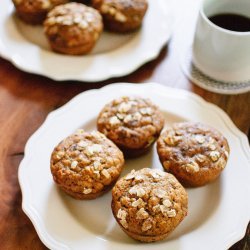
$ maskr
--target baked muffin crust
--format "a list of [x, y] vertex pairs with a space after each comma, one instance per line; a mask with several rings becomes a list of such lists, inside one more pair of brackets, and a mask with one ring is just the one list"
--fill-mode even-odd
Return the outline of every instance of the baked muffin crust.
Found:
[[102, 134], [96, 131], [90, 133], [80, 130], [78, 132], [68, 137], [61, 142], [59, 144], [54, 150], [51, 156], [51, 170], [54, 180], [62, 190], [77, 199], [92, 199], [98, 197], [110, 188], [115, 182], [121, 173], [124, 163], [123, 153], [109, 140]]
[[116, 32], [125, 32], [132, 31], [140, 27], [143, 19], [148, 7], [148, 3], [147, 0], [92, 0], [93, 7], [99, 10], [103, 17], [105, 26], [108, 30]]
[[213, 128], [204, 124], [192, 122], [186, 122], [182, 123], [177, 123], [165, 130], [161, 135], [157, 142], [157, 149], [161, 163], [166, 171], [174, 174], [181, 183], [187, 186], [201, 186], [206, 184], [217, 178], [226, 165], [229, 154], [229, 146], [227, 140], [220, 132]]
[[24, 21], [31, 24], [42, 24], [48, 12], [49, 11], [54, 7], [58, 5], [63, 4], [69, 2], [68, 0], [13, 0], [18, 16]]
[[100, 113], [97, 120], [97, 124], [98, 130], [106, 135], [110, 139], [123, 151], [126, 156], [137, 156], [146, 152], [158, 137], [164, 125], [164, 118], [158, 107], [153, 104], [150, 100], [137, 97], [123, 97], [116, 99], [106, 105]]
[[84, 54], [90, 52], [96, 43], [101, 33], [103, 28], [102, 19], [101, 15], [94, 9], [80, 3], [72, 3], [74, 2], [58, 6], [49, 12], [47, 17], [44, 23], [44, 30], [50, 44], [53, 50], [57, 52], [62, 53], [76, 55]]
[[138, 171], [133, 171], [118, 181], [112, 191], [112, 208], [113, 214], [118, 223], [125, 232], [134, 239], [146, 242], [158, 241], [164, 239], [170, 232], [174, 230], [187, 214], [187, 208], [188, 198], [185, 190], [174, 176], [160, 170], [144, 168]]

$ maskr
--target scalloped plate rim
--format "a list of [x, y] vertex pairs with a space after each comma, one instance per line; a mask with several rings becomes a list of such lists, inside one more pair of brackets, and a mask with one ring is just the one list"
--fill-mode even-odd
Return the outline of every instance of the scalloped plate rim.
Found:
[[[112, 84], [99, 89], [95, 89], [83, 92], [79, 94], [72, 99], [67, 103], [58, 109], [50, 113], [47, 117], [43, 123], [30, 138], [27, 143], [25, 147], [25, 152], [24, 157], [20, 164], [18, 171], [18, 178], [20, 185], [23, 197], [22, 206], [24, 212], [29, 218], [33, 224], [42, 242], [48, 247], [52, 249], [71, 249], [65, 245], [60, 243], [52, 238], [46, 230], [42, 221], [37, 212], [28, 201], [27, 192], [29, 193], [27, 185], [24, 180], [22, 173], [25, 169], [25, 165], [29, 163], [30, 157], [31, 147], [42, 134], [43, 130], [46, 129], [46, 125], [55, 117], [73, 107], [75, 103], [85, 95], [89, 95], [107, 90], [116, 89], [120, 87], [133, 87], [137, 88], [138, 85], [130, 83], [118, 83]], [[227, 114], [221, 109], [215, 105], [208, 102], [203, 99], [199, 96], [193, 93], [180, 89], [176, 89], [169, 87], [163, 86], [157, 83], [145, 83], [140, 85], [140, 87], [152, 88], [156, 88], [170, 91], [170, 92], [182, 94], [184, 96], [193, 99], [196, 103], [206, 107], [216, 112], [221, 118], [231, 132], [240, 140], [242, 148], [244, 149], [244, 154], [250, 163], [250, 153], [247, 154], [249, 147], [246, 135], [237, 128]], [[245, 231], [248, 223], [250, 219], [250, 214], [246, 212], [241, 214], [241, 218], [245, 222], [237, 225], [231, 235], [226, 239], [220, 242], [225, 249], [231, 246], [238, 241], [245, 235]], [[247, 173], [250, 174], [249, 168]], [[249, 187], [246, 191], [249, 192]]]

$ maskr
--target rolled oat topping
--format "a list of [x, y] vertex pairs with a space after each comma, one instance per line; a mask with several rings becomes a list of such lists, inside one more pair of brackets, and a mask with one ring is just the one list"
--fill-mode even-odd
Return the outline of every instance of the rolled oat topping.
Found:
[[94, 31], [99, 32], [102, 27], [103, 26], [100, 26], [101, 17], [95, 9], [86, 6], [82, 4], [74, 3], [69, 3], [67, 4], [58, 6], [48, 13], [48, 16], [45, 22], [45, 30], [48, 30], [49, 27], [54, 26], [60, 25], [69, 26], [75, 25], [79, 27], [79, 28], [83, 30], [87, 29], [89, 31], [96, 32]]
[[140, 197], [139, 199], [131, 203], [133, 204], [130, 204], [134, 207], [139, 207], [144, 206], [145, 203], [144, 202]]
[[73, 192], [87, 194], [99, 192], [112, 183], [112, 181], [118, 178], [121, 172], [124, 162], [123, 154], [115, 145], [102, 134], [96, 131], [92, 132], [78, 131], [78, 132], [68, 137], [60, 143], [54, 150], [51, 157], [51, 171], [56, 182], [65, 189], [69, 190]]
[[214, 160], [214, 162], [217, 161], [220, 157], [220, 153], [217, 151], [213, 151], [209, 153], [211, 154], [209, 155], [213, 162]]
[[93, 0], [93, 6], [97, 8], [101, 13], [103, 15], [118, 22], [123, 23], [127, 23], [125, 22], [132, 23], [132, 26], [133, 25], [141, 22], [142, 18], [143, 18], [148, 6], [148, 4], [146, 0]]
[[150, 219], [149, 219], [147, 220], [146, 220], [143, 222], [142, 229], [143, 232], [147, 231], [152, 228], [152, 223]]
[[124, 178], [127, 180], [129, 180], [135, 178], [135, 170], [134, 169]]
[[165, 130], [161, 135], [157, 143], [157, 149], [160, 159], [165, 170], [173, 174], [186, 185], [197, 186], [203, 185], [217, 178], [222, 169], [225, 167], [227, 160], [229, 151], [229, 147], [227, 141], [223, 135], [215, 129], [201, 123], [189, 122], [184, 122], [182, 123], [177, 123]]
[[[184, 217], [187, 212], [187, 195], [184, 189], [172, 175], [156, 169], [142, 169], [138, 171], [133, 170], [126, 176], [118, 181], [112, 191], [112, 208], [122, 226], [126, 225], [126, 229], [138, 234], [142, 233], [147, 235], [152, 235], [155, 231], [161, 234], [169, 230], [170, 230], [167, 225], [179, 223], [179, 219]], [[137, 176], [141, 176], [142, 178], [140, 182], [135, 181]], [[121, 223], [121, 220], [126, 220], [126, 223]]]
[[96, 43], [103, 29], [103, 25], [102, 18], [98, 11], [92, 8], [80, 3], [71, 2], [69, 3], [57, 6], [51, 10], [48, 14], [46, 19], [44, 23], [44, 31], [53, 50], [60, 53], [76, 55], [81, 55], [90, 52]]
[[[224, 138], [216, 132], [214, 130], [208, 131], [206, 127], [201, 124], [183, 123], [179, 124], [175, 124], [172, 128], [165, 129], [167, 130], [162, 133], [162, 137], [165, 147], [160, 139], [158, 145], [161, 151], [161, 155], [165, 151], [165, 159], [167, 160], [178, 159], [179, 163], [189, 172], [198, 172], [200, 168], [207, 167], [210, 159], [214, 162], [219, 161], [225, 161], [227, 149], [227, 145]], [[175, 140], [177, 136], [179, 139]], [[219, 158], [224, 155], [221, 159]]]
[[186, 171], [189, 172], [198, 172], [200, 169], [198, 164], [194, 161], [195, 162], [193, 162], [186, 164], [186, 165], [185, 168], [186, 166]]
[[146, 219], [149, 217], [148, 211], [147, 213], [144, 208], [142, 208], [139, 210], [138, 211], [136, 214], [136, 219], [143, 219], [141, 220]]
[[119, 146], [132, 149], [143, 148], [150, 146], [155, 140], [159, 135], [164, 123], [164, 119], [158, 108], [154, 105], [147, 99], [136, 97], [122, 97], [115, 100], [105, 106], [99, 115], [97, 122], [98, 130], [102, 132]]
[[127, 212], [123, 210], [119, 209], [118, 213], [117, 214], [117, 218], [120, 219], [120, 222], [123, 227], [126, 228], [128, 227], [127, 221], [126, 220]]

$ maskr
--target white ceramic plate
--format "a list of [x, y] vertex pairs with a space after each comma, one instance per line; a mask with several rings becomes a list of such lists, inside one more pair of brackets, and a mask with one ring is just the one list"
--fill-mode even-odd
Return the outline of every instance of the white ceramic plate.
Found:
[[[30, 139], [25, 147], [25, 156], [19, 168], [19, 179], [23, 196], [22, 206], [24, 211], [32, 221], [40, 238], [46, 246], [52, 249], [84, 249], [103, 250], [114, 249], [118, 250], [141, 249], [164, 250], [168, 249], [175, 250], [215, 250], [226, 249], [243, 237], [250, 218], [250, 170], [249, 166], [250, 158], [249, 147], [246, 136], [238, 130], [226, 114], [216, 106], [208, 103], [199, 97], [186, 91], [169, 88], [153, 83], [147, 84], [116, 84], [107, 86], [99, 90], [93, 90], [82, 93], [65, 105], [50, 114], [44, 123]], [[111, 192], [93, 201], [83, 201], [75, 200], [58, 190], [52, 180], [49, 163], [52, 150], [62, 139], [81, 127], [87, 130], [95, 129], [96, 119], [98, 113], [105, 104], [115, 98], [123, 95], [137, 95], [151, 98], [153, 102], [159, 105], [165, 117], [167, 124], [186, 120], [199, 121], [213, 126], [222, 132], [229, 141], [231, 152], [227, 166], [218, 180], [211, 184], [200, 188], [188, 189], [189, 199], [189, 212], [187, 217], [180, 225], [166, 240], [152, 244], [143, 244], [130, 239], [117, 225], [112, 215], [110, 207]], [[145, 167], [162, 168], [154, 148], [149, 154], [140, 158], [126, 161], [126, 165], [122, 175], [133, 169], [139, 169]]]
[[4, 58], [10, 61], [21, 70], [46, 76], [55, 80], [64, 80], [99, 81], [114, 77], [122, 76], [130, 73], [137, 69], [145, 63], [157, 57], [162, 47], [166, 44], [170, 37], [173, 19], [171, 12], [171, 0], [149, 0], [149, 8], [144, 20], [142, 27], [139, 31], [127, 35], [113, 34], [104, 32], [91, 54], [83, 56], [71, 56], [58, 54], [51, 51], [43, 34], [42, 27], [36, 26], [32, 26], [22, 23], [13, 13], [14, 7], [10, 0], [1, 0], [0, 17], [0, 55]]

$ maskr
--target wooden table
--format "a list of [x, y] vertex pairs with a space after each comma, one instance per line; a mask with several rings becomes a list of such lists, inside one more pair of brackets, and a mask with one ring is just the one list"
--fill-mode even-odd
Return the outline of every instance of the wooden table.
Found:
[[[145, 82], [158, 82], [164, 85], [188, 90], [201, 96], [208, 101], [214, 103], [220, 107], [228, 114], [239, 129], [249, 136], [250, 122], [250, 93], [232, 96], [215, 94], [204, 90], [192, 84], [183, 74], [180, 67], [180, 49], [191, 43], [200, 0], [190, 0], [188, 1], [174, 0], [174, 14], [176, 18], [173, 34], [168, 46], [164, 47], [157, 59], [145, 65], [132, 74], [122, 78], [117, 79], [113, 79], [99, 83], [85, 83], [73, 81], [63, 82], [56, 82], [47, 78], [22, 72], [3, 59], [0, 59], [0, 139], [1, 143], [0, 154], [0, 249], [46, 249], [39, 239], [35, 230], [31, 222], [23, 212], [21, 206], [22, 197], [17, 177], [17, 172], [19, 164], [23, 157], [25, 143], [37, 128], [42, 124], [48, 113], [66, 103], [73, 97], [79, 93], [94, 88], [99, 88], [108, 84], [121, 81], [138, 83]], [[231, 249], [249, 249], [249, 244], [250, 230], [248, 229], [246, 235], [243, 240], [234, 245]]]

